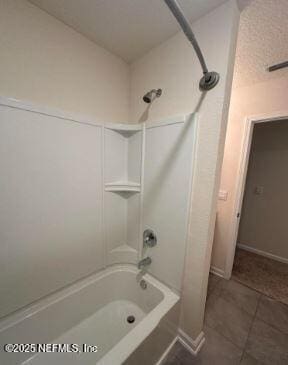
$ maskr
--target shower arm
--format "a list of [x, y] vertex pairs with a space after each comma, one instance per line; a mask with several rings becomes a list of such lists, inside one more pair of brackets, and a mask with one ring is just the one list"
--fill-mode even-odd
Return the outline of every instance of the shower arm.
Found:
[[286, 61], [284, 62], [270, 66], [269, 68], [268, 66], [268, 71], [271, 72], [288, 67], [288, 61]]
[[176, 0], [164, 0], [166, 4], [178, 22], [182, 29], [184, 33], [192, 45], [195, 51], [201, 65], [203, 73], [203, 77], [200, 79], [199, 86], [200, 90], [204, 91], [209, 90], [215, 87], [219, 80], [220, 76], [216, 71], [209, 72], [203, 55], [193, 32], [189, 23]]

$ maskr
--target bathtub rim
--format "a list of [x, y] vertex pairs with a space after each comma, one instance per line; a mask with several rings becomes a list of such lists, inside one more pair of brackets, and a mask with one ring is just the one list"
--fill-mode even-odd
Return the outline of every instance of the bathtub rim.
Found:
[[[140, 277], [143, 278], [150, 284], [160, 291], [163, 297], [159, 303], [149, 312], [145, 316], [141, 321], [101, 358], [94, 364], [118, 364], [126, 360], [129, 356], [157, 326], [166, 313], [180, 300], [180, 296], [170, 288], [148, 273], [146, 273]], [[0, 333], [28, 319], [34, 315], [44, 310], [50, 306], [70, 296], [91, 285], [105, 277], [118, 272], [129, 272], [135, 276], [136, 282], [139, 271], [135, 265], [131, 264], [116, 264], [99, 271], [77, 281], [45, 297], [38, 300], [23, 308], [4, 317], [0, 321]]]

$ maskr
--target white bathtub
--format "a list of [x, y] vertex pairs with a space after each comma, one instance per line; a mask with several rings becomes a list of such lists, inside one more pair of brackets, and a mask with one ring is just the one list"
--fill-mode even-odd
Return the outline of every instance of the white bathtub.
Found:
[[[137, 275], [138, 271], [134, 266], [113, 266], [97, 274], [93, 275], [54, 294], [49, 296], [30, 306], [9, 316], [0, 322], [0, 341], [1, 345], [0, 358], [0, 365], [28, 364], [33, 365], [72, 365], [76, 364], [87, 365], [93, 364], [110, 365], [147, 363], [152, 364], [158, 361], [163, 351], [176, 336], [176, 328], [170, 320], [169, 316], [177, 319], [177, 309], [180, 297], [147, 273], [144, 277], [147, 283], [147, 289], [141, 289]], [[77, 344], [82, 352], [82, 344], [97, 346], [97, 352], [85, 353], [4, 353], [3, 345], [9, 343], [44, 344], [48, 343], [63, 344]], [[135, 323], [128, 323], [126, 319], [130, 315], [135, 316]], [[162, 344], [155, 344], [155, 338], [161, 338]], [[95, 347], [90, 348], [95, 351]]]

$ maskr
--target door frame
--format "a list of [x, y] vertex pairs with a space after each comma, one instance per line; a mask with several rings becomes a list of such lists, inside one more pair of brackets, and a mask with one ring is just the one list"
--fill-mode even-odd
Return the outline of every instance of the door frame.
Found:
[[269, 113], [263, 115], [249, 116], [244, 119], [244, 132], [242, 138], [241, 146], [239, 163], [238, 167], [234, 202], [230, 224], [229, 237], [229, 245], [227, 249], [227, 253], [224, 274], [225, 279], [230, 279], [232, 272], [235, 254], [236, 247], [242, 206], [247, 175], [249, 161], [254, 128], [255, 124], [269, 122], [278, 121], [288, 119], [288, 110], [279, 112]]

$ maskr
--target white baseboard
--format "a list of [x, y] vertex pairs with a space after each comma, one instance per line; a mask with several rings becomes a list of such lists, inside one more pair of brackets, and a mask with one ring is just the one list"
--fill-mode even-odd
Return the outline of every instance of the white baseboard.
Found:
[[165, 362], [163, 361], [167, 358], [166, 357], [174, 345], [177, 341], [178, 340], [178, 336], [177, 335], [166, 349], [159, 360], [157, 362], [155, 365], [160, 365]]
[[272, 254], [271, 253], [256, 249], [244, 244], [237, 243], [237, 247], [238, 247], [244, 250], [260, 255], [277, 261], [288, 264], [288, 259]]
[[200, 350], [203, 345], [205, 341], [204, 333], [202, 330], [201, 332], [195, 340], [194, 340], [183, 331], [184, 330], [179, 329], [178, 332], [178, 339], [181, 344], [193, 355], [196, 356]]
[[161, 357], [157, 362], [155, 365], [159, 365], [163, 364], [168, 354], [176, 342], [178, 341], [194, 356], [196, 356], [202, 347], [205, 341], [204, 332], [202, 331], [195, 340], [194, 340], [187, 335], [183, 330], [179, 329], [178, 332], [178, 336], [176, 336], [164, 352]]
[[216, 266], [211, 266], [210, 268], [210, 272], [222, 278], [224, 278], [225, 274], [224, 275], [224, 270], [214, 267]]

